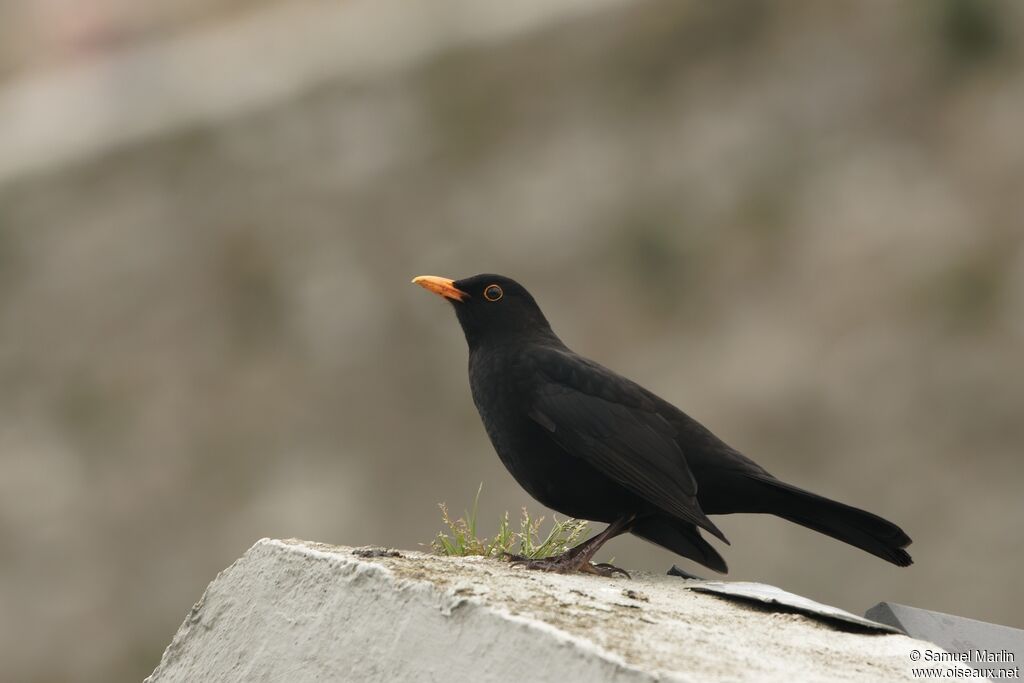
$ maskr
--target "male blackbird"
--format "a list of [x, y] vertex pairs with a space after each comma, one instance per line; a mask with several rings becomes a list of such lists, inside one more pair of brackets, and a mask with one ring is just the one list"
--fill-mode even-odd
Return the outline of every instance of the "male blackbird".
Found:
[[729, 543], [707, 514], [771, 513], [857, 547], [901, 567], [913, 563], [905, 549], [912, 541], [898, 526], [876, 515], [823, 497], [778, 480], [679, 409], [639, 385], [572, 351], [556, 336], [531, 294], [513, 279], [493, 274], [483, 274], [456, 281], [436, 276], [418, 276], [413, 282], [448, 299], [453, 306], [469, 346], [469, 376], [473, 399], [496, 452], [515, 479], [541, 504], [572, 517], [605, 522], [610, 525], [601, 533], [561, 555], [541, 560], [514, 558], [532, 568], [563, 572], [580, 571], [608, 576], [621, 569], [590, 563], [595, 553], [608, 540], [627, 531], [724, 574], [727, 563], [698, 531], [698, 526]]

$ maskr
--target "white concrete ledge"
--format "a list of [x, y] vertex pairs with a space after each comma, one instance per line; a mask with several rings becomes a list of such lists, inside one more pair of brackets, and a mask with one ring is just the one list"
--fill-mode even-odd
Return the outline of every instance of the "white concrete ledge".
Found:
[[186, 618], [148, 682], [157, 683], [176, 681], [670, 681], [913, 680], [910, 652], [938, 647], [900, 635], [845, 630], [805, 616], [737, 603], [686, 589], [694, 583], [674, 577], [635, 573], [633, 580], [539, 573], [480, 558], [446, 558], [404, 551], [397, 555], [299, 541], [261, 540], [214, 580]]

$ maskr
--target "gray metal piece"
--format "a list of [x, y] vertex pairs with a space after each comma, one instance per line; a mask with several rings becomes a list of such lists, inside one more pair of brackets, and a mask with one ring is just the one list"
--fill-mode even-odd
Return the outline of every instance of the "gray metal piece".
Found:
[[691, 573], [684, 570], [677, 565], [673, 564], [669, 571], [666, 574], [670, 576], [676, 576], [684, 579], [705, 581], [706, 579], [700, 576]]
[[829, 622], [856, 626], [860, 629], [886, 633], [903, 633], [898, 627], [859, 616], [838, 608], [820, 603], [799, 595], [788, 592], [776, 587], [764, 584], [747, 582], [694, 581], [686, 586], [690, 590], [718, 595], [727, 598], [750, 602], [759, 602], [770, 606], [777, 605], [802, 614]]
[[1024, 630], [894, 603], [881, 602], [866, 611], [865, 616], [876, 621], [898, 628], [913, 638], [929, 641], [950, 652], [964, 654], [963, 662], [977, 669], [1009, 664], [1019, 666], [1024, 660]]

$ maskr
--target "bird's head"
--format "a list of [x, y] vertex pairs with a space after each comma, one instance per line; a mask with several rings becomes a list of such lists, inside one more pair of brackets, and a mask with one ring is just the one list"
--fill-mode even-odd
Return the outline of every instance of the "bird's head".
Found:
[[418, 276], [411, 281], [445, 298], [452, 304], [471, 350], [486, 345], [533, 338], [554, 338], [550, 325], [531, 294], [521, 285], [510, 278], [493, 274], [482, 274], [458, 280], [435, 276]]

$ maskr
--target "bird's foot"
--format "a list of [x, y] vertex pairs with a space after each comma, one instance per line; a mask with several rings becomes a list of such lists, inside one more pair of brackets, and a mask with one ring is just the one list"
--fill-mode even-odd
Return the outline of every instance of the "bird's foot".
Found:
[[546, 558], [533, 558], [526, 556], [503, 551], [501, 555], [501, 559], [509, 562], [514, 565], [526, 564], [531, 562], [560, 561], [566, 561], [577, 559], [580, 555], [588, 550], [586, 543], [582, 543], [574, 547], [568, 549], [559, 555], [553, 556]]
[[525, 556], [503, 551], [501, 554], [501, 560], [511, 562], [509, 563], [515, 564], [529, 562], [531, 559]]
[[612, 577], [618, 574], [628, 578], [632, 578], [627, 571], [607, 563], [592, 563], [583, 553], [574, 553], [570, 551], [553, 557], [537, 559], [532, 559], [508, 553], [504, 555], [514, 566], [522, 566], [527, 569], [565, 574], [580, 573], [592, 574], [605, 577]]
[[503, 559], [509, 560], [513, 565], [518, 565], [530, 569], [566, 574], [581, 573], [593, 574], [606, 577], [611, 577], [617, 574], [630, 578], [629, 573], [608, 563], [593, 563], [591, 560], [605, 542], [629, 529], [635, 518], [634, 514], [614, 521], [601, 533], [573, 547], [558, 555], [545, 558], [535, 559], [506, 552], [502, 554]]

